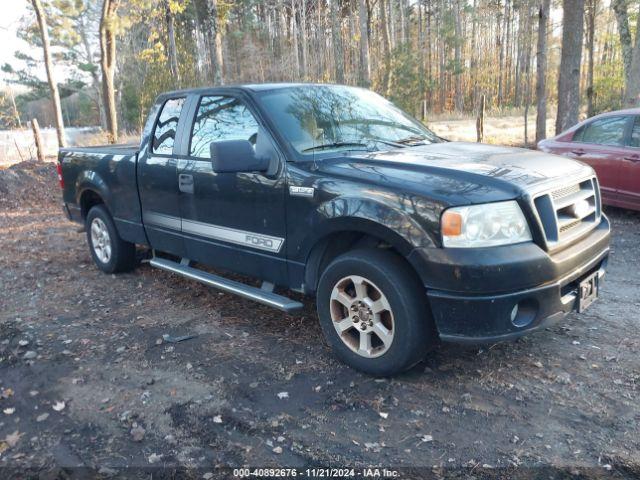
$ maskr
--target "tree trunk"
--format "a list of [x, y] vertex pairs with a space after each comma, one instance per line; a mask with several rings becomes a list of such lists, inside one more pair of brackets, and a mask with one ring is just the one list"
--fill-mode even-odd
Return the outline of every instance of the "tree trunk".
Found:
[[547, 58], [547, 31], [550, 6], [550, 0], [542, 0], [538, 12], [538, 32], [536, 62], [536, 73], [537, 77], [536, 84], [536, 99], [537, 105], [536, 128], [536, 143], [546, 138], [547, 95], [546, 88]]
[[633, 50], [631, 66], [627, 83], [625, 84], [624, 103], [624, 107], [638, 107], [640, 100], [640, 36], [639, 32], [636, 32], [635, 40]]
[[306, 80], [308, 76], [307, 69], [308, 47], [307, 35], [306, 16], [306, 9], [307, 7], [306, 0], [301, 0], [300, 15], [301, 19], [300, 34], [300, 39], [302, 46], [302, 60], [301, 64], [302, 68], [301, 76], [303, 80]]
[[379, 0], [379, 11], [382, 36], [383, 73], [382, 76], [382, 92], [389, 96], [391, 65], [390, 38], [389, 27], [387, 19], [387, 9], [385, 0]]
[[563, 10], [564, 14], [563, 23], [562, 46], [561, 59], [558, 83], [558, 109], [556, 121], [556, 135], [577, 123], [578, 119], [580, 100], [580, 68], [582, 52], [584, 9], [584, 0], [563, 0]]
[[333, 49], [334, 53], [335, 71], [335, 81], [339, 84], [344, 84], [345, 80], [344, 73], [344, 56], [342, 40], [341, 23], [341, 12], [336, 8], [339, 0], [330, 0], [331, 29]]
[[463, 110], [463, 106], [462, 77], [462, 70], [461, 49], [463, 40], [461, 22], [461, 13], [460, 0], [456, 0], [455, 5], [454, 17], [455, 17], [454, 27], [455, 31], [454, 58], [454, 81], [455, 95], [454, 99], [455, 110], [459, 112]]
[[594, 80], [594, 54], [595, 32], [595, 21], [598, 4], [598, 0], [587, 0], [586, 6], [588, 9], [586, 16], [587, 24], [587, 46], [588, 60], [587, 83], [586, 89], [587, 101], [587, 116], [590, 117], [594, 115], [594, 88], [593, 84]]
[[629, 77], [631, 69], [632, 57], [632, 38], [629, 25], [628, 16], [628, 6], [629, 0], [612, 0], [611, 5], [615, 13], [618, 27], [618, 31], [622, 52], [625, 80], [625, 86], [629, 81]]
[[367, 88], [370, 86], [370, 75], [369, 52], [369, 45], [367, 28], [368, 20], [367, 21], [368, 14], [365, 0], [359, 0], [358, 16], [359, 20], [360, 48], [359, 79], [360, 86]]
[[116, 12], [121, 0], [104, 0], [100, 25], [100, 38], [103, 100], [109, 140], [112, 143], [116, 143], [118, 139], [118, 126], [115, 95], [114, 77], [116, 64], [116, 37], [114, 27], [114, 23]]
[[36, 16], [39, 27], [42, 43], [44, 59], [47, 76], [56, 124], [57, 137], [59, 146], [64, 148], [65, 144], [65, 136], [60, 97], [57, 84], [55, 80], [53, 66], [51, 58], [49, 37], [47, 24], [44, 11], [40, 0], [31, 0]]
[[181, 85], [180, 76], [178, 65], [176, 44], [174, 22], [174, 15], [170, 8], [169, 0], [165, 0], [164, 4], [165, 10], [165, 17], [167, 26], [168, 42], [168, 55], [169, 67], [172, 77], [175, 81], [178, 87]]
[[221, 31], [218, 19], [218, 15], [217, 0], [208, 0], [208, 18], [210, 27], [208, 32], [210, 55], [210, 60], [213, 72], [212, 73], [214, 83], [218, 85], [224, 84], [224, 73], [223, 75], [224, 65], [222, 43]]
[[44, 162], [45, 158], [40, 130], [38, 122], [36, 118], [31, 120], [31, 124], [34, 137], [34, 141], [36, 148], [36, 157], [39, 162]]

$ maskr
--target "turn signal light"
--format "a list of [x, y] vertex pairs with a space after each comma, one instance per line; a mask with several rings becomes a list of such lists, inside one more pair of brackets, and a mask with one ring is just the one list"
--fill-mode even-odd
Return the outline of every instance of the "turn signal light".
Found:
[[457, 236], [461, 235], [462, 231], [462, 216], [460, 213], [453, 211], [445, 211], [442, 217], [441, 222], [442, 234], [445, 236]]

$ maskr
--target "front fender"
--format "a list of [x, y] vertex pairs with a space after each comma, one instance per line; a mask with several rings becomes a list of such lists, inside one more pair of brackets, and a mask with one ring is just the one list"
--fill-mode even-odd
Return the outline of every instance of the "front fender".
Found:
[[324, 237], [336, 232], [362, 232], [384, 240], [404, 255], [408, 255], [413, 249], [427, 246], [431, 247], [435, 246], [433, 239], [418, 222], [412, 216], [409, 210], [383, 203], [377, 199], [362, 197], [351, 197], [341, 196], [320, 204], [313, 213], [313, 219], [309, 222], [312, 226], [301, 246], [302, 257], [306, 258], [315, 244]]

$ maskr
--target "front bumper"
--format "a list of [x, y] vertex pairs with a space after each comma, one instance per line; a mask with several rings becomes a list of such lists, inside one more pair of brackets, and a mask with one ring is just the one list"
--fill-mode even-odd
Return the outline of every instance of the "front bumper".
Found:
[[[466, 343], [483, 343], [514, 339], [526, 333], [543, 328], [560, 320], [567, 314], [577, 309], [579, 283], [596, 271], [601, 281], [604, 276], [609, 252], [610, 225], [604, 215], [600, 224], [580, 241], [551, 256], [534, 244], [525, 244], [474, 250], [450, 249], [438, 249], [438, 255], [434, 255], [434, 249], [420, 252], [428, 274], [424, 276], [428, 298], [435, 323], [442, 340]], [[517, 314], [513, 314], [517, 304]]]

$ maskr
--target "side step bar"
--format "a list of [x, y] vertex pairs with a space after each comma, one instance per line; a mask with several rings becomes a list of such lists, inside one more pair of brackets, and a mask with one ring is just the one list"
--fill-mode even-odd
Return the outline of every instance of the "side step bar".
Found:
[[288, 313], [294, 312], [303, 308], [302, 303], [266, 290], [250, 286], [216, 275], [191, 267], [183, 263], [179, 263], [169, 260], [155, 257], [150, 260], [150, 265], [170, 272], [176, 273], [190, 279], [195, 280], [220, 290], [234, 294], [278, 309]]

